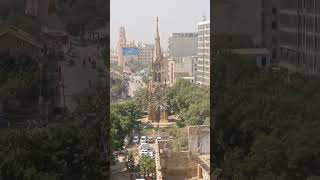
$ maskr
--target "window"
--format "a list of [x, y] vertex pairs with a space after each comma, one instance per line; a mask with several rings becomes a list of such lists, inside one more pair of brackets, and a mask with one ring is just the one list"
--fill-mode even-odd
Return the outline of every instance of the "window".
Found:
[[275, 15], [277, 14], [277, 10], [276, 7], [273, 6], [272, 9], [272, 14]]
[[266, 57], [262, 57], [261, 62], [262, 67], [265, 67], [266, 65]]
[[276, 49], [273, 49], [272, 53], [272, 57], [274, 60], [277, 56], [277, 52]]
[[272, 24], [272, 29], [275, 30], [277, 29], [277, 22], [273, 21]]

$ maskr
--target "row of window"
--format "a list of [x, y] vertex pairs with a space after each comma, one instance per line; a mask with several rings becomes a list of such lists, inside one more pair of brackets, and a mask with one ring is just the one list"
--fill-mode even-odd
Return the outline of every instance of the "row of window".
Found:
[[302, 53], [298, 54], [297, 51], [290, 50], [285, 48], [280, 48], [280, 51], [281, 59], [286, 62], [293, 64], [291, 65], [296, 65], [299, 67], [306, 68], [312, 71], [316, 71], [319, 72], [320, 70], [320, 54], [315, 55], [304, 53]]
[[306, 27], [306, 31], [311, 32], [315, 31], [320, 33], [320, 17], [302, 16], [295, 15], [281, 14], [280, 17], [280, 23], [282, 27], [295, 28], [302, 27]]
[[205, 24], [201, 25], [198, 25], [198, 30], [206, 29], [210, 29], [210, 24]]
[[[306, 48], [311, 50], [315, 50], [319, 51], [320, 49], [320, 36], [313, 35], [309, 34], [304, 35], [304, 36], [300, 34], [299, 36], [297, 33], [282, 32], [281, 30], [280, 35], [280, 42], [281, 44], [290, 46], [295, 47], [299, 47], [297, 46], [303, 47], [305, 46]], [[299, 40], [300, 38], [300, 42]]]
[[208, 36], [198, 36], [198, 41], [203, 41], [203, 39], [206, 41], [210, 41], [210, 37]]
[[319, 11], [320, 9], [320, 2], [317, 0], [281, 0], [280, 7], [280, 8], [285, 9], [291, 9], [295, 10], [300, 9], [304, 9], [308, 11], [313, 12], [314, 10]]

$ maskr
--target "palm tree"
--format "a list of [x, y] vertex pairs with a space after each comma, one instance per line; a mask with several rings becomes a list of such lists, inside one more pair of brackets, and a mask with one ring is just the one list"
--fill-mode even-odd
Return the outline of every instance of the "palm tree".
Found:
[[[161, 112], [164, 112], [168, 110], [169, 108], [167, 94], [166, 90], [164, 88], [160, 88], [160, 86], [157, 86], [155, 90], [155, 92], [149, 94], [149, 100], [150, 100], [149, 104], [149, 108], [152, 109], [156, 110], [156, 122], [158, 123], [158, 127], [157, 127], [159, 130], [160, 116]], [[156, 92], [158, 93], [155, 93]]]

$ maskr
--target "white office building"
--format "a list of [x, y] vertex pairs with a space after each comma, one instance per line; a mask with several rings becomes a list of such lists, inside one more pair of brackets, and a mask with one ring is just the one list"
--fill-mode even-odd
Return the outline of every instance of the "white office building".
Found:
[[203, 85], [210, 85], [210, 20], [205, 20], [203, 21], [198, 23], [198, 54], [197, 52], [198, 59], [196, 63], [196, 72], [195, 77], [196, 83]]

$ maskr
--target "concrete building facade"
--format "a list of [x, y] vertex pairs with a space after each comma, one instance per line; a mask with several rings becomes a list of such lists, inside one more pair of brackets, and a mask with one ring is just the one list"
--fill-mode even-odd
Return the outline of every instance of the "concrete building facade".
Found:
[[280, 63], [281, 67], [286, 67], [289, 71], [298, 72], [309, 75], [314, 75], [319, 74], [320, 70], [320, 24], [320, 2], [317, 0], [282, 0], [278, 3], [279, 25], [279, 55]]
[[174, 140], [167, 140], [157, 141], [155, 145], [156, 157], [155, 155], [156, 163], [156, 175], [158, 180], [166, 179], [167, 180], [183, 180], [187, 179], [202, 180], [210, 180], [210, 126], [189, 126], [187, 130], [188, 130], [188, 146], [187, 151], [175, 151], [173, 147]]
[[169, 42], [168, 47], [168, 52], [170, 57], [182, 57], [193, 56], [197, 55], [197, 40], [198, 38], [197, 33], [173, 33], [171, 34], [170, 34], [168, 42]]
[[154, 48], [154, 44], [148, 44], [142, 43], [138, 43], [138, 50], [139, 52], [138, 57], [138, 61], [142, 63], [144, 65], [146, 65], [152, 62]]
[[190, 82], [194, 83], [195, 65], [197, 58], [198, 57], [194, 56], [192, 57], [177, 58], [173, 57], [169, 58], [168, 66], [168, 70], [169, 84], [172, 86], [177, 80], [177, 79], [181, 78], [190, 80]]
[[197, 56], [198, 56], [196, 64], [196, 72], [195, 77], [196, 83], [203, 85], [210, 85], [210, 20], [205, 20], [203, 21], [198, 23], [197, 28], [198, 26], [198, 39]]

